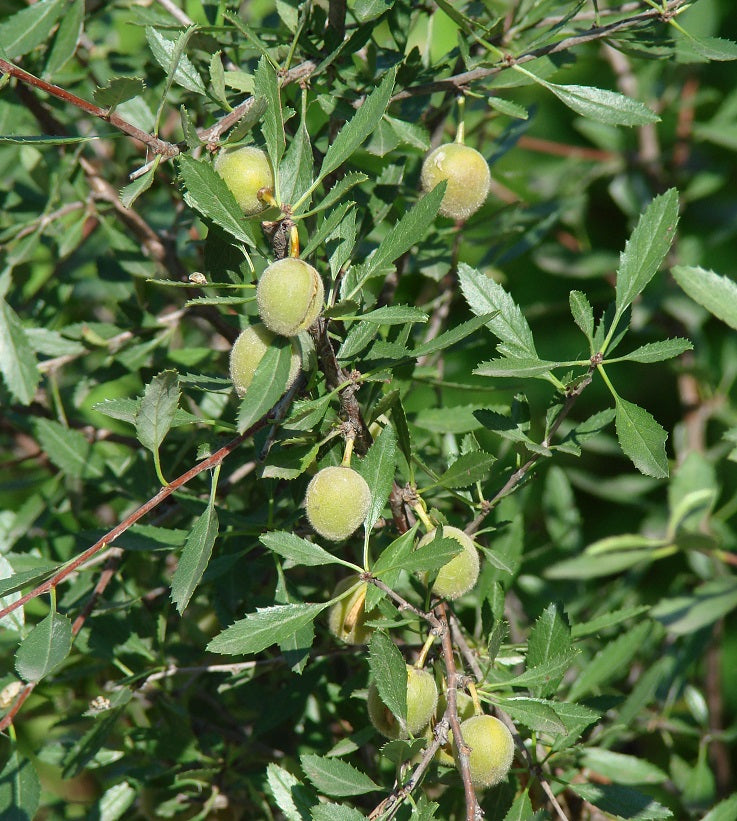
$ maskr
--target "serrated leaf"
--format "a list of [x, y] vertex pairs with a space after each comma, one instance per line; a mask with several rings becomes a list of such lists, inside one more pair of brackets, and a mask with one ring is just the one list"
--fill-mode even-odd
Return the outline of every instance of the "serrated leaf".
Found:
[[41, 782], [31, 761], [19, 753], [14, 744], [0, 774], [0, 817], [9, 821], [30, 821], [36, 817], [40, 801], [41, 789]]
[[7, 143], [23, 145], [26, 144], [35, 146], [48, 145], [70, 145], [88, 142], [103, 138], [99, 135], [79, 136], [62, 136], [40, 135], [30, 135], [26, 136], [18, 135], [0, 135], [0, 143]]
[[440, 476], [433, 484], [452, 489], [467, 487], [479, 481], [483, 481], [488, 477], [491, 467], [496, 460], [494, 456], [482, 451], [474, 451], [460, 455], [447, 471]]
[[92, 448], [91, 444], [80, 431], [70, 429], [53, 420], [38, 418], [36, 422], [36, 432], [42, 448], [52, 463], [69, 475], [78, 478], [100, 478], [104, 472], [99, 460], [91, 458]]
[[471, 310], [477, 315], [497, 314], [486, 323], [488, 328], [498, 337], [503, 344], [497, 347], [499, 352], [509, 357], [539, 360], [530, 328], [519, 307], [501, 285], [465, 263], [461, 263], [458, 271], [462, 292]]
[[141, 444], [152, 452], [156, 452], [170, 429], [179, 403], [180, 393], [178, 373], [172, 370], [165, 370], [156, 375], [146, 387], [135, 420], [136, 434]]
[[354, 317], [357, 321], [374, 323], [380, 325], [390, 325], [410, 323], [426, 323], [430, 317], [420, 309], [413, 306], [403, 305], [392, 305], [390, 306], [384, 306], [380, 308]]
[[669, 471], [665, 448], [667, 433], [651, 414], [637, 405], [617, 396], [615, 422], [617, 437], [623, 452], [630, 458], [637, 469], [643, 474], [657, 478], [668, 478]]
[[368, 180], [368, 176], [361, 172], [348, 172], [330, 189], [322, 200], [315, 206], [314, 211], [318, 211], [323, 210], [333, 205], [345, 196], [350, 189]]
[[257, 367], [250, 385], [240, 405], [238, 415], [238, 431], [242, 433], [267, 413], [278, 401], [285, 392], [289, 378], [292, 350], [290, 339], [278, 336], [267, 349]]
[[377, 630], [372, 634], [369, 650], [369, 665], [374, 683], [375, 683], [382, 701], [397, 718], [404, 728], [407, 714], [407, 685], [408, 677], [406, 664], [401, 653], [390, 637], [384, 631]]
[[[529, 667], [534, 668], [560, 655], [567, 654], [571, 649], [571, 633], [567, 619], [557, 604], [550, 604], [538, 618], [530, 634], [528, 641], [528, 649], [526, 662]], [[545, 684], [534, 688], [535, 695], [542, 697], [551, 696], [557, 689], [561, 679], [552, 678]]]
[[57, 20], [64, 10], [65, 3], [61, 0], [38, 0], [40, 1], [13, 14], [0, 23], [0, 48], [12, 59], [16, 59], [28, 53], [37, 46], [46, 41]]
[[271, 794], [280, 810], [288, 821], [303, 821], [310, 817], [310, 808], [315, 803], [315, 798], [310, 790], [291, 773], [273, 762], [267, 766], [267, 780]]
[[327, 603], [292, 603], [294, 604], [278, 605], [259, 609], [231, 625], [211, 640], [207, 646], [208, 651], [231, 655], [244, 655], [257, 653], [274, 644], [278, 644], [292, 636], [300, 629], [313, 621], [315, 617], [327, 607]]
[[20, 590], [24, 587], [41, 583], [51, 577], [61, 566], [61, 564], [49, 563], [43, 560], [38, 559], [41, 568], [15, 572], [10, 577], [0, 580], [0, 598]]
[[720, 275], [712, 271], [698, 267], [677, 266], [672, 269], [673, 277], [688, 296], [730, 327], [737, 329], [737, 282], [725, 276]]
[[274, 68], [266, 58], [262, 56], [254, 73], [254, 94], [266, 98], [267, 104], [261, 122], [261, 127], [272, 168], [278, 169], [285, 147], [285, 134], [278, 79]]
[[313, 821], [365, 821], [365, 815], [357, 810], [349, 806], [330, 803], [322, 803], [316, 805], [311, 808], [311, 817]]
[[623, 634], [611, 641], [589, 661], [573, 682], [569, 695], [570, 700], [575, 701], [605, 684], [626, 674], [630, 662], [641, 649], [652, 628], [652, 622], [645, 620], [628, 632]]
[[320, 793], [337, 797], [364, 794], [382, 789], [372, 779], [348, 763], [336, 758], [330, 758], [312, 754], [301, 754], [300, 763], [307, 777]]
[[74, 56], [83, 28], [85, 5], [84, 0], [73, 0], [67, 6], [54, 38], [54, 42], [45, 65], [44, 77], [53, 78], [67, 63]]
[[279, 195], [281, 203], [291, 203], [297, 201], [310, 186], [312, 182], [313, 170], [313, 153], [309, 133], [305, 124], [301, 123], [289, 146], [279, 167]]
[[371, 491], [371, 498], [364, 526], [367, 533], [370, 533], [374, 525], [378, 519], [389, 497], [393, 484], [397, 458], [397, 448], [396, 435], [393, 428], [387, 424], [381, 432], [369, 450], [363, 461], [357, 465], [358, 471], [366, 481]]
[[105, 86], [97, 88], [93, 93], [94, 100], [99, 106], [104, 108], [113, 109], [121, 103], [140, 95], [144, 92], [145, 86], [143, 80], [137, 77], [116, 77], [109, 79]]
[[385, 573], [392, 571], [405, 570], [412, 573], [436, 570], [448, 563], [452, 558], [462, 552], [463, 548], [457, 540], [449, 537], [436, 536], [431, 542], [408, 553], [400, 556], [395, 556], [390, 563], [387, 561], [374, 568], [374, 575], [383, 577]]
[[509, 358], [496, 359], [481, 363], [474, 369], [473, 373], [483, 376], [528, 378], [541, 377], [548, 373], [554, 368], [575, 366], [577, 362], [556, 362], [537, 359]]
[[500, 113], [513, 118], [521, 120], [527, 120], [529, 116], [529, 112], [522, 106], [505, 99], [490, 95], [487, 99], [488, 104], [494, 109]]
[[538, 82], [549, 90], [566, 105], [581, 116], [610, 125], [638, 126], [659, 122], [660, 117], [642, 103], [617, 92], [590, 86], [553, 84], [536, 78]]
[[333, 140], [326, 153], [319, 174], [319, 180], [323, 179], [347, 160], [373, 131], [382, 118], [390, 99], [393, 90], [397, 68], [394, 67], [387, 71], [378, 87], [368, 95], [354, 116], [346, 123]]
[[183, 52], [183, 48], [189, 38], [196, 28], [192, 27], [180, 33], [177, 41], [171, 41], [151, 26], [146, 26], [146, 37], [154, 57], [159, 64], [171, 79], [187, 90], [206, 96], [207, 92], [204, 84], [197, 70], [188, 57]]
[[184, 545], [171, 585], [171, 597], [180, 615], [186, 608], [206, 569], [210, 559], [215, 540], [218, 534], [218, 518], [212, 498], [207, 507], [195, 523]]
[[[25, 624], [25, 612], [22, 606], [0, 619], [0, 629], [21, 632]], [[6, 583], [16, 576], [13, 568], [5, 556], [0, 555], [0, 584]], [[20, 593], [15, 591], [7, 594], [0, 593], [0, 610], [11, 605], [20, 598]]]
[[617, 357], [617, 360], [628, 361], [633, 361], [641, 363], [650, 363], [667, 360], [678, 356], [685, 352], [693, 349], [693, 345], [689, 340], [682, 338], [674, 338], [666, 340], [646, 344], [623, 356]]
[[145, 173], [123, 188], [120, 193], [121, 202], [126, 208], [130, 208], [140, 195], [150, 188], [154, 180], [156, 170], [160, 161], [160, 156], [157, 156], [152, 165]]
[[572, 649], [567, 653], [554, 657], [543, 663], [527, 670], [518, 676], [504, 682], [504, 686], [526, 687], [531, 688], [540, 685], [545, 685], [550, 681], [559, 677], [567, 671], [578, 654], [578, 650]]
[[35, 357], [21, 323], [17, 315], [4, 299], [0, 298], [0, 366], [6, 386], [16, 399], [27, 406], [32, 400], [40, 379]]
[[620, 315], [644, 289], [660, 267], [672, 243], [678, 222], [678, 191], [672, 187], [665, 193], [654, 198], [642, 214], [620, 257], [616, 286], [616, 302], [617, 314]]
[[575, 290], [570, 292], [569, 297], [570, 310], [576, 324], [581, 330], [591, 344], [593, 343], [594, 323], [593, 310], [586, 295], [580, 291]]
[[488, 324], [490, 318], [494, 314], [487, 314], [474, 317], [444, 332], [428, 342], [419, 345], [411, 351], [413, 357], [427, 356], [453, 346], [463, 339], [474, 333], [481, 327]]
[[553, 708], [548, 704], [538, 700], [521, 697], [515, 698], [498, 699], [499, 706], [515, 720], [532, 730], [538, 732], [543, 732], [555, 735], [565, 734], [567, 730], [566, 726], [557, 715]]
[[[394, 570], [390, 569], [396, 564], [401, 564], [403, 559], [412, 552], [416, 533], [420, 522], [416, 522], [411, 528], [388, 545], [382, 552], [371, 569], [371, 573], [379, 577], [391, 588], [396, 583], [401, 571], [398, 569]], [[373, 585], [369, 585], [367, 589], [365, 608], [366, 612], [370, 612], [385, 594]]]
[[259, 541], [268, 549], [285, 558], [288, 562], [287, 566], [319, 566], [343, 562], [317, 544], [308, 541], [292, 533], [284, 531], [275, 531], [263, 534], [259, 537]]
[[15, 657], [15, 668], [19, 676], [26, 681], [35, 682], [45, 677], [66, 659], [71, 649], [72, 635], [71, 621], [65, 616], [53, 610], [40, 622], [32, 630], [20, 644]]
[[179, 167], [179, 175], [186, 189], [188, 202], [204, 216], [210, 219], [236, 239], [252, 247], [256, 247], [256, 242], [244, 219], [243, 214], [232, 193], [224, 181], [209, 164], [181, 154], [178, 159]]

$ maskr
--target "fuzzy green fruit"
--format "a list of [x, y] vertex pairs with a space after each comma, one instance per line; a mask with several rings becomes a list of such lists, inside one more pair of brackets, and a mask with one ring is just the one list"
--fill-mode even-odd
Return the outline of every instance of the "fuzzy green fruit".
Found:
[[421, 732], [429, 722], [436, 708], [438, 695], [434, 677], [430, 672], [407, 665], [407, 711], [406, 732], [403, 732], [398, 720], [382, 701], [376, 686], [373, 682], [369, 688], [367, 705], [370, 720], [376, 729], [389, 739], [406, 738], [410, 734], [414, 736]]
[[449, 143], [440, 146], [426, 156], [421, 173], [421, 182], [424, 191], [429, 192], [443, 180], [447, 180], [447, 186], [439, 210], [440, 214], [458, 220], [465, 220], [479, 209], [484, 203], [488, 195], [491, 179], [488, 165], [484, 157], [475, 149], [459, 143]]
[[348, 537], [365, 521], [371, 497], [370, 488], [361, 475], [351, 468], [340, 466], [331, 466], [322, 469], [311, 480], [307, 488], [305, 499], [305, 506], [308, 519], [315, 531], [325, 538], [334, 541], [339, 541]]
[[288, 257], [274, 262], [266, 268], [259, 279], [256, 296], [259, 314], [263, 323], [274, 333], [286, 336], [293, 336], [312, 325], [322, 310], [324, 299], [324, 288], [322, 280], [316, 269], [301, 259]]
[[[456, 704], [458, 717], [461, 722], [473, 716], [475, 710], [472, 698], [465, 692], [458, 690], [456, 696]], [[451, 767], [455, 765], [452, 748], [453, 732], [449, 729], [448, 736], [448, 744], [438, 749], [436, 756], [438, 763]], [[447, 707], [446, 693], [444, 691], [439, 697], [437, 709], [438, 720], [443, 716]]]
[[[350, 595], [335, 603], [329, 611], [328, 625], [331, 633], [337, 638], [348, 645], [367, 644], [374, 629], [365, 626], [365, 622], [378, 615], [377, 611], [366, 614], [364, 606], [368, 583], [363, 583]], [[357, 580], [356, 575], [340, 581], [333, 594], [333, 598], [354, 585]]]
[[[236, 340], [231, 350], [230, 359], [230, 375], [237, 393], [239, 397], [243, 397], [251, 383], [256, 370], [267, 349], [272, 345], [276, 336], [261, 323], [257, 323], [244, 329]], [[293, 339], [291, 345], [292, 349], [289, 376], [287, 387], [291, 386], [294, 382], [301, 369], [301, 356], [297, 340]]]
[[[439, 570], [431, 591], [438, 596], [450, 599], [455, 599], [472, 589], [477, 580], [479, 572], [479, 561], [478, 552], [471, 538], [460, 529], [446, 525], [442, 529], [442, 537], [455, 539], [463, 546], [464, 550], [455, 556]], [[418, 548], [430, 543], [435, 537], [437, 531], [437, 527], [424, 536], [418, 544]]]
[[227, 150], [221, 150], [214, 163], [214, 168], [223, 179], [246, 216], [262, 212], [269, 205], [258, 198], [259, 189], [265, 188], [271, 191], [274, 186], [273, 170], [265, 152], [253, 146], [248, 146]]
[[[477, 715], [462, 722], [460, 728], [464, 742], [470, 748], [469, 765], [472, 785], [477, 788], [485, 788], [493, 786], [506, 779], [514, 756], [514, 740], [508, 728], [497, 718], [487, 715]], [[458, 752], [454, 743], [454, 754], [457, 760]]]

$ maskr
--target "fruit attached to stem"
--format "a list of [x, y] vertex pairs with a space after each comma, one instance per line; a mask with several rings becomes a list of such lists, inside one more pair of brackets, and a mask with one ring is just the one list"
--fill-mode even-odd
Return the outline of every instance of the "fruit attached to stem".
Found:
[[[328, 623], [330, 631], [334, 636], [347, 644], [355, 645], [368, 643], [373, 630], [369, 627], [365, 626], [365, 622], [378, 614], [375, 610], [368, 614], [365, 611], [365, 600], [368, 583], [362, 583], [352, 593], [334, 604], [330, 609]], [[357, 577], [353, 576], [341, 581], [334, 590], [333, 597], [338, 595], [356, 584]]]
[[258, 192], [262, 189], [268, 189], [270, 194], [274, 185], [273, 169], [265, 152], [253, 145], [227, 150], [221, 150], [214, 163], [214, 167], [233, 194], [240, 207], [247, 216], [259, 213], [268, 207], [268, 203], [258, 197]]
[[433, 675], [428, 671], [407, 665], [407, 708], [406, 731], [403, 731], [399, 721], [383, 702], [374, 683], [370, 685], [368, 693], [368, 711], [371, 722], [378, 731], [390, 739], [405, 738], [410, 734], [414, 736], [421, 732], [429, 722], [436, 708], [438, 696], [437, 689]]
[[[457, 554], [439, 570], [432, 588], [432, 592], [437, 595], [448, 599], [455, 599], [472, 589], [477, 580], [479, 572], [479, 561], [478, 552], [471, 538], [460, 529], [450, 526], [443, 526], [441, 535], [445, 538], [451, 538], [459, 542], [463, 546], [463, 551]], [[418, 548], [430, 543], [435, 537], [437, 532], [437, 528], [424, 535], [418, 544]]]
[[440, 214], [458, 220], [465, 220], [479, 209], [487, 198], [491, 181], [489, 167], [484, 157], [475, 149], [459, 143], [449, 143], [440, 146], [427, 155], [423, 163], [421, 181], [423, 190], [429, 192], [444, 179], [448, 182], [439, 210]]
[[[514, 740], [508, 728], [497, 718], [487, 715], [476, 715], [462, 722], [460, 728], [464, 742], [470, 748], [469, 763], [471, 781], [475, 788], [486, 788], [498, 784], [507, 777], [514, 755]], [[454, 754], [458, 759], [458, 749], [453, 743]]]
[[[235, 341], [230, 354], [230, 375], [237, 393], [239, 397], [243, 397], [251, 383], [256, 370], [267, 349], [274, 343], [275, 334], [270, 331], [260, 322], [244, 329]], [[292, 350], [290, 362], [289, 378], [287, 388], [293, 384], [301, 368], [301, 356], [297, 340], [293, 339], [291, 343]]]
[[371, 495], [370, 489], [363, 477], [350, 467], [340, 466], [331, 466], [322, 469], [311, 480], [307, 488], [305, 502], [307, 516], [313, 529], [325, 538], [334, 541], [340, 541], [351, 535], [364, 521], [368, 512]]
[[324, 288], [322, 280], [316, 269], [301, 259], [288, 257], [276, 261], [266, 268], [259, 279], [256, 293], [259, 314], [262, 321], [272, 332], [285, 336], [293, 336], [312, 325], [322, 310], [324, 298]]

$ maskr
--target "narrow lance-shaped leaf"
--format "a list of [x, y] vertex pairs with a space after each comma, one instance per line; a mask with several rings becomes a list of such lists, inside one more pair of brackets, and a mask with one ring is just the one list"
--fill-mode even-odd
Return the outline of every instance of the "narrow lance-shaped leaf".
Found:
[[571, 312], [574, 320], [586, 337], [591, 345], [593, 341], [594, 323], [593, 310], [586, 295], [582, 291], [572, 290], [569, 295], [569, 303]]
[[21, 323], [17, 315], [4, 299], [0, 298], [0, 369], [8, 389], [24, 406], [31, 402], [40, 379], [35, 357]]
[[381, 432], [369, 450], [364, 460], [360, 465], [360, 473], [368, 484], [371, 491], [371, 498], [365, 524], [366, 533], [370, 533], [386, 503], [392, 488], [397, 457], [397, 446], [396, 435], [393, 428], [387, 425]]
[[737, 282], [710, 270], [698, 267], [676, 266], [671, 272], [682, 289], [695, 301], [732, 328], [737, 329]]
[[324, 794], [337, 797], [364, 794], [382, 789], [366, 775], [348, 763], [338, 758], [320, 756], [313, 754], [303, 754], [300, 758], [300, 763], [308, 778], [317, 789]]
[[637, 469], [643, 474], [657, 478], [667, 478], [669, 471], [665, 448], [667, 433], [651, 414], [637, 405], [617, 396], [615, 422], [617, 437], [623, 452], [630, 458]]
[[0, 774], [0, 817], [12, 821], [29, 821], [37, 816], [41, 793], [41, 783], [38, 775], [31, 761], [20, 754], [14, 744]]
[[169, 40], [152, 26], [146, 26], [146, 36], [153, 55], [157, 61], [167, 73], [167, 86], [174, 82], [186, 89], [204, 96], [207, 92], [204, 84], [196, 68], [184, 52], [185, 46], [197, 27], [192, 26], [180, 33], [176, 41]]
[[20, 10], [5, 19], [0, 26], [0, 47], [10, 59], [16, 59], [26, 54], [47, 39], [57, 20], [64, 10], [65, 4], [63, 0], [40, 0], [38, 2]]
[[262, 55], [254, 74], [254, 93], [265, 98], [268, 103], [262, 119], [262, 129], [266, 143], [267, 151], [273, 168], [277, 169], [285, 147], [285, 139], [284, 126], [279, 87], [276, 71], [266, 58]]
[[628, 361], [633, 361], [641, 363], [650, 363], [667, 360], [680, 355], [685, 352], [693, 349], [693, 345], [689, 340], [682, 338], [675, 338], [646, 344], [629, 353], [616, 358], [617, 360]]
[[178, 565], [173, 577], [171, 587], [171, 597], [177, 608], [180, 615], [187, 606], [195, 590], [199, 584], [210, 560], [214, 543], [218, 533], [218, 519], [212, 498], [206, 509], [197, 520], [186, 540]]
[[72, 634], [72, 626], [70, 620], [64, 615], [52, 610], [42, 621], [38, 623], [23, 641], [18, 649], [15, 659], [15, 667], [19, 676], [26, 681], [39, 681], [65, 660], [71, 650]]
[[642, 103], [617, 92], [590, 86], [553, 84], [536, 78], [539, 83], [549, 90], [566, 105], [581, 116], [610, 125], [637, 126], [658, 122], [660, 119], [655, 113]]
[[372, 677], [382, 701], [400, 721], [403, 725], [406, 720], [407, 712], [407, 668], [402, 654], [388, 635], [382, 631], [378, 630], [372, 634], [369, 652], [369, 665], [371, 669]]
[[655, 197], [641, 216], [620, 257], [620, 265], [617, 273], [616, 294], [617, 315], [621, 316], [624, 309], [641, 293], [657, 271], [671, 246], [678, 222], [678, 194], [676, 189], [670, 189], [662, 195]]
[[433, 483], [447, 488], [460, 488], [467, 487], [477, 482], [487, 478], [491, 467], [496, 460], [493, 455], [480, 451], [472, 451], [458, 457], [454, 463]]
[[314, 543], [308, 541], [292, 533], [281, 530], [260, 535], [259, 539], [263, 545], [270, 550], [288, 560], [291, 565], [314, 566], [320, 566], [330, 564], [348, 564]]
[[257, 367], [252, 380], [240, 405], [238, 417], [238, 429], [241, 433], [257, 421], [273, 407], [285, 391], [289, 375], [292, 349], [289, 340], [278, 337], [265, 352]]
[[157, 451], [170, 428], [179, 403], [180, 391], [177, 371], [167, 370], [156, 375], [146, 387], [135, 420], [137, 437], [144, 446], [153, 452]]

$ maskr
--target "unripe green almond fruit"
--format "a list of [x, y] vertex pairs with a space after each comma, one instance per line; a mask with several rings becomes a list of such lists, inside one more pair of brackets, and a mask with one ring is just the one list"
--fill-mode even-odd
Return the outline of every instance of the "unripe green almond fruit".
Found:
[[440, 214], [458, 220], [466, 219], [478, 210], [484, 203], [488, 195], [491, 179], [488, 165], [484, 157], [475, 149], [459, 143], [449, 143], [440, 146], [427, 155], [423, 163], [421, 181], [423, 190], [429, 192], [443, 180], [447, 180], [447, 186], [439, 210]]
[[[365, 626], [365, 622], [378, 615], [376, 611], [366, 614], [364, 605], [368, 583], [363, 583], [350, 595], [335, 603], [329, 611], [328, 625], [331, 633], [337, 638], [347, 644], [355, 645], [368, 643], [374, 629]], [[352, 576], [339, 582], [333, 594], [333, 598], [356, 584], [356, 577]]]
[[[230, 375], [237, 393], [239, 397], [243, 397], [251, 383], [256, 370], [267, 349], [273, 344], [276, 335], [270, 331], [260, 322], [244, 329], [236, 340], [231, 350], [230, 359]], [[292, 385], [301, 369], [301, 356], [297, 340], [293, 339], [291, 345], [292, 349], [289, 376], [287, 387]]]
[[406, 732], [403, 732], [398, 720], [382, 701], [376, 686], [373, 682], [369, 688], [367, 705], [370, 720], [376, 729], [389, 739], [405, 738], [410, 734], [415, 736], [423, 730], [430, 720], [436, 708], [438, 696], [437, 689], [433, 675], [428, 671], [407, 665], [407, 709]]
[[214, 163], [214, 167], [233, 194], [240, 207], [247, 216], [259, 213], [269, 206], [257, 196], [261, 188], [272, 190], [274, 186], [273, 170], [265, 152], [253, 146], [248, 146], [227, 150], [221, 150]]
[[351, 468], [342, 466], [332, 466], [321, 469], [311, 480], [307, 488], [305, 499], [306, 514], [311, 525], [318, 534], [331, 541], [339, 541], [348, 537], [365, 521], [371, 497], [370, 488], [361, 475]]
[[288, 257], [276, 261], [266, 268], [259, 279], [256, 296], [259, 314], [262, 322], [274, 333], [286, 336], [293, 336], [311, 326], [322, 311], [324, 299], [324, 288], [322, 280], [316, 269], [301, 259]]
[[[465, 743], [470, 749], [469, 762], [471, 781], [475, 788], [485, 788], [493, 786], [506, 779], [514, 756], [514, 741], [508, 728], [497, 718], [487, 715], [477, 715], [462, 722], [460, 726], [462, 736]], [[453, 749], [457, 760], [458, 752], [454, 742]]]
[[[463, 546], [464, 550], [455, 556], [439, 570], [431, 591], [438, 596], [450, 599], [455, 599], [472, 589], [477, 580], [479, 572], [479, 561], [478, 552], [471, 538], [460, 529], [449, 526], [442, 526], [442, 537], [455, 539]], [[424, 536], [418, 544], [418, 548], [427, 544], [433, 540], [437, 531], [437, 527]]]

